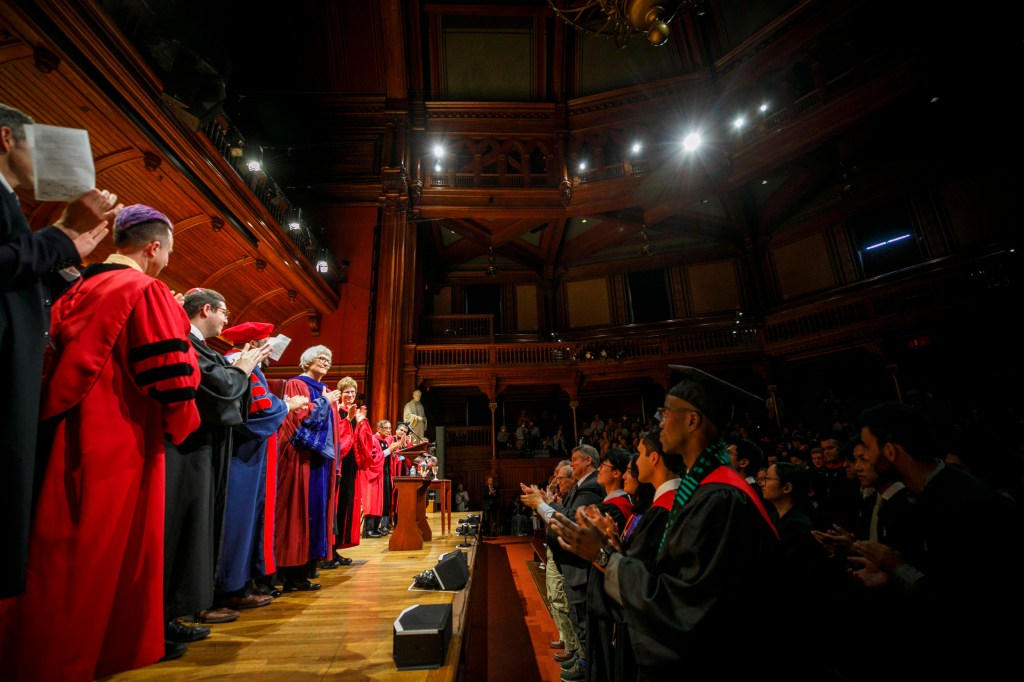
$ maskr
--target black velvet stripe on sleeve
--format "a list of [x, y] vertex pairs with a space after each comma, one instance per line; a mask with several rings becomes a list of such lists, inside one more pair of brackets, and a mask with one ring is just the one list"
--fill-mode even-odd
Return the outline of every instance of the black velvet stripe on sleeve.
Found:
[[136, 382], [141, 387], [145, 387], [163, 380], [178, 377], [191, 375], [193, 372], [193, 367], [186, 363], [177, 363], [169, 365], [163, 366], [150, 369], [140, 372], [136, 376]]
[[189, 387], [185, 388], [179, 388], [162, 391], [151, 387], [148, 392], [149, 396], [162, 404], [168, 404], [190, 400], [194, 399], [196, 394], [195, 389]]
[[129, 351], [128, 358], [130, 362], [138, 362], [158, 355], [176, 352], [188, 352], [191, 348], [190, 344], [185, 339], [167, 339], [133, 348]]

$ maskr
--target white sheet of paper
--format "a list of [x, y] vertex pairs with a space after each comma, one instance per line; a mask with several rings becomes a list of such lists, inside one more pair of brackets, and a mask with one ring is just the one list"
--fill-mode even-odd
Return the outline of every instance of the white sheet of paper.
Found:
[[291, 339], [284, 335], [278, 335], [269, 339], [268, 342], [272, 347], [273, 349], [269, 357], [274, 361], [278, 361], [287, 347], [290, 343]]
[[35, 124], [25, 126], [27, 139], [32, 154], [35, 178], [34, 194], [37, 201], [53, 201], [70, 202], [95, 187], [95, 169], [87, 130]]

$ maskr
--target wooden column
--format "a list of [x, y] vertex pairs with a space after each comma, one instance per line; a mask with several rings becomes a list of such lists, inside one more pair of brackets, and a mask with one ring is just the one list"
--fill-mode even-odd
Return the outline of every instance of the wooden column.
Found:
[[497, 406], [497, 402], [490, 402], [489, 407], [491, 414], [491, 446], [492, 450], [491, 457], [492, 461], [496, 459], [496, 427], [495, 429], [496, 422], [495, 415]]
[[411, 315], [411, 301], [406, 292], [411, 286], [415, 276], [412, 264], [415, 247], [415, 230], [407, 221], [408, 198], [400, 193], [404, 187], [404, 173], [386, 171], [385, 193], [381, 198], [380, 248], [374, 326], [371, 408], [376, 419], [387, 417], [393, 421], [401, 419], [400, 411], [405, 403], [400, 398], [403, 345], [407, 335], [406, 318]]

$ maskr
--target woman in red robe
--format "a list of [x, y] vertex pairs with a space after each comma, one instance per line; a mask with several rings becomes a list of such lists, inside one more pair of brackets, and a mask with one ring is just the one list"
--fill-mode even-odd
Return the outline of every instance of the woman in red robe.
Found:
[[[334, 483], [339, 455], [338, 441], [342, 431], [335, 407], [340, 397], [340, 391], [329, 391], [322, 381], [332, 364], [332, 353], [326, 346], [318, 345], [305, 350], [299, 359], [303, 373], [287, 382], [284, 393], [286, 399], [300, 394], [311, 399], [306, 407], [289, 413], [278, 432], [278, 484], [275, 519], [275, 556], [284, 591], [306, 591], [320, 589], [320, 584], [307, 580], [314, 573], [317, 562], [328, 556], [333, 526], [327, 521], [336, 503]], [[292, 438], [302, 424], [316, 422], [320, 410], [329, 410], [326, 425], [330, 430], [329, 447], [331, 456], [294, 444]]]

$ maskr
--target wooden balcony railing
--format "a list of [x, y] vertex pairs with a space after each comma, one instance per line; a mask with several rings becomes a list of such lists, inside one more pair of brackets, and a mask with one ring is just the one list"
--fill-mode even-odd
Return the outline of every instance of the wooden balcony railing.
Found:
[[470, 343], [490, 343], [494, 341], [493, 320], [493, 315], [450, 315], [446, 316], [425, 316], [422, 321], [421, 338], [424, 343], [440, 343], [447, 344]]
[[[990, 252], [940, 259], [906, 270], [852, 284], [800, 302], [777, 307], [757, 323], [738, 326], [731, 320], [667, 323], [637, 328], [619, 327], [557, 343], [494, 343], [489, 341], [467, 342], [489, 336], [490, 316], [430, 316], [426, 328], [433, 331], [421, 344], [408, 347], [419, 375], [450, 379], [453, 371], [504, 368], [522, 373], [532, 368], [562, 368], [586, 373], [607, 371], [611, 363], [623, 362], [641, 369], [673, 362], [686, 363], [710, 356], [719, 359], [761, 354], [765, 358], [795, 357], [808, 352], [826, 352], [874, 344], [888, 335], [923, 329], [957, 328], [1015, 306], [1020, 286], [1015, 257], [1010, 249], [996, 248]], [[454, 335], [437, 333], [440, 328], [458, 330]]]

